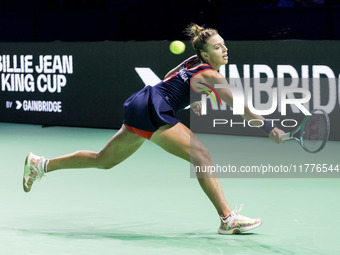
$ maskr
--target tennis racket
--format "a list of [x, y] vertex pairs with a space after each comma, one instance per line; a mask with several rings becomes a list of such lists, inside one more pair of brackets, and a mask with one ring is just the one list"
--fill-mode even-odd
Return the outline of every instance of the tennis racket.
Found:
[[324, 110], [316, 109], [311, 112], [311, 115], [306, 116], [301, 123], [298, 128], [291, 132], [283, 134], [280, 138], [283, 142], [289, 140], [296, 140], [302, 147], [305, 151], [312, 153], [316, 153], [322, 150], [327, 143], [330, 131], [330, 123], [329, 118], [327, 114]]

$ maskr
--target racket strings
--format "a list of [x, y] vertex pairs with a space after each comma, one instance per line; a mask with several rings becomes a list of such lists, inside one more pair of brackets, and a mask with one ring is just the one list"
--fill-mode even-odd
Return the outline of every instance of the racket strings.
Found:
[[304, 145], [307, 150], [312, 152], [316, 152], [322, 149], [328, 139], [329, 129], [329, 121], [326, 114], [314, 112], [306, 122], [304, 127], [302, 136]]

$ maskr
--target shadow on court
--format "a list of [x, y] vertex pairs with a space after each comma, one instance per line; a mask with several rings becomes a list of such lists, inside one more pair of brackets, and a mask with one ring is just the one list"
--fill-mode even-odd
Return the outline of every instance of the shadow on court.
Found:
[[[26, 234], [43, 235], [54, 238], [67, 239], [79, 239], [83, 240], [106, 239], [118, 240], [130, 245], [144, 247], [160, 248], [165, 247], [171, 249], [175, 247], [180, 247], [182, 249], [198, 250], [207, 254], [223, 253], [229, 251], [237, 251], [236, 254], [244, 252], [251, 251], [256, 254], [266, 253], [273, 254], [284, 254], [288, 255], [297, 253], [285, 248], [280, 248], [262, 243], [258, 238], [265, 238], [265, 236], [257, 233], [245, 233], [231, 236], [230, 234], [225, 236], [214, 233], [175, 233], [167, 235], [154, 233], [137, 233], [122, 231], [102, 231], [94, 229], [90, 230], [83, 229], [83, 231], [66, 229], [68, 230], [33, 230], [23, 229], [21, 230], [17, 230]], [[257, 237], [258, 240], [251, 240], [250, 237]], [[129, 226], [126, 228], [130, 228], [133, 226]]]

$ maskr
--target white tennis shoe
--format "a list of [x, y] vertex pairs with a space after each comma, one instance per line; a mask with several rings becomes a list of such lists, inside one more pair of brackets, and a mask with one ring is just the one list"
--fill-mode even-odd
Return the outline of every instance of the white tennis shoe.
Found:
[[221, 225], [217, 232], [220, 234], [238, 234], [254, 229], [258, 227], [262, 224], [262, 220], [259, 218], [254, 218], [254, 219], [247, 217], [238, 214], [241, 210], [243, 206], [241, 205], [240, 207], [235, 210], [232, 211], [228, 216], [224, 217], [220, 217], [221, 219]]
[[34, 181], [36, 180], [40, 180], [45, 174], [46, 176], [46, 168], [49, 161], [49, 160], [42, 157], [37, 156], [30, 152], [27, 156], [25, 162], [24, 172], [23, 181], [23, 188], [25, 192], [29, 192], [30, 191]]

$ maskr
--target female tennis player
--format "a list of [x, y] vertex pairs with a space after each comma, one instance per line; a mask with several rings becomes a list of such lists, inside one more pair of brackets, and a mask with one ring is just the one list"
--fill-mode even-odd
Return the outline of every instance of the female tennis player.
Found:
[[[147, 86], [127, 99], [124, 105], [124, 120], [120, 129], [100, 152], [86, 151], [82, 150], [67, 155], [52, 159], [48, 159], [29, 153], [25, 161], [23, 184], [24, 191], [29, 192], [35, 180], [40, 179], [49, 172], [62, 169], [89, 168], [109, 169], [123, 161], [131, 155], [148, 139], [170, 153], [190, 162], [195, 166], [206, 168], [212, 165], [212, 161], [208, 151], [199, 141], [193, 133], [175, 117], [175, 113], [190, 104], [190, 89], [198, 90], [203, 85], [214, 90], [214, 84], [228, 83], [225, 79], [217, 70], [228, 62], [227, 48], [223, 39], [216, 30], [209, 28], [204, 28], [195, 24], [190, 26], [187, 30], [192, 40], [192, 45], [197, 55], [191, 57], [170, 71], [160, 83], [153, 87]], [[245, 217], [239, 214], [240, 208], [232, 211], [225, 198], [220, 184], [214, 172], [206, 172], [197, 174], [199, 183], [204, 191], [215, 207], [222, 223], [217, 231], [221, 234], [229, 234], [240, 233], [251, 230], [261, 225], [261, 219]], [[262, 120], [265, 124], [260, 128], [268, 133], [271, 140], [276, 143], [280, 143], [280, 135], [285, 133], [276, 127], [271, 126], [271, 122], [267, 121], [261, 116], [256, 115], [250, 112], [246, 105], [243, 118], [247, 120], [254, 119]], [[233, 103], [233, 96], [228, 89], [215, 88], [216, 92], [220, 95], [221, 99], [232, 107]], [[200, 103], [194, 103], [194, 112], [199, 114]]]

